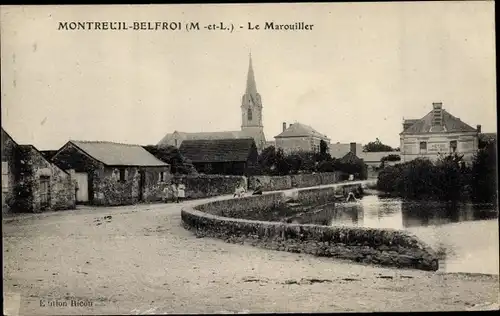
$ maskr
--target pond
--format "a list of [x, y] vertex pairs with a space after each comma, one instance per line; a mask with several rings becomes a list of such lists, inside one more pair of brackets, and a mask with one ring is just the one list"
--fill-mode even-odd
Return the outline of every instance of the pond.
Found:
[[447, 272], [461, 272], [495, 274], [499, 274], [499, 237], [498, 212], [492, 205], [478, 205], [468, 204], [452, 205], [444, 203], [422, 202], [408, 202], [395, 198], [385, 198], [374, 195], [367, 195], [355, 202], [330, 204], [315, 208], [315, 213], [309, 212], [294, 218], [288, 222], [312, 223], [323, 225], [338, 225], [357, 226], [375, 228], [389, 228], [409, 231], [428, 244], [439, 253], [440, 260], [440, 271]]

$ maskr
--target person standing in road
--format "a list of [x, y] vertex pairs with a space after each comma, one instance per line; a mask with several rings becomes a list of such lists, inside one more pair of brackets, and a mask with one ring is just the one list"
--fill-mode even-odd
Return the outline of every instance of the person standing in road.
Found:
[[179, 201], [183, 201], [185, 197], [185, 186], [182, 181], [183, 180], [180, 180], [177, 189], [178, 187], [178, 198], [177, 203], [179, 203]]
[[174, 203], [178, 203], [178, 189], [177, 185], [173, 180], [171, 183], [172, 199]]

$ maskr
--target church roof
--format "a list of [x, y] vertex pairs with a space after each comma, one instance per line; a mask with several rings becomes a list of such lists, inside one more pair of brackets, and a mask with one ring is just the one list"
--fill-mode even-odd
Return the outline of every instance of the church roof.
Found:
[[295, 123], [290, 125], [285, 131], [274, 137], [276, 138], [297, 137], [306, 137], [311, 136], [318, 137], [324, 139], [330, 139], [325, 135], [320, 133], [310, 126], [300, 123]]
[[[82, 141], [70, 140], [67, 144], [71, 143], [85, 153], [96, 160], [101, 162], [106, 165], [111, 166], [168, 166], [168, 164], [160, 160], [139, 145], [122, 144], [118, 143], [102, 141]], [[63, 149], [67, 146], [66, 144]]]
[[179, 149], [182, 155], [193, 163], [200, 162], [240, 162], [247, 161], [252, 150], [252, 148], [256, 150], [255, 141], [251, 138], [243, 138], [239, 139], [226, 139], [204, 140], [187, 140], [183, 141]]
[[474, 132], [477, 130], [472, 127], [451, 114], [443, 109], [442, 112], [442, 124], [437, 126], [432, 124], [433, 120], [433, 111], [430, 111], [427, 115], [422, 118], [418, 120], [407, 120], [404, 122], [414, 123], [404, 130], [401, 134], [419, 134], [437, 132]]
[[257, 91], [255, 77], [253, 68], [251, 54], [249, 57], [249, 67], [247, 75], [246, 94], [252, 95], [256, 95], [257, 93]]
[[244, 138], [245, 136], [242, 131], [232, 131], [210, 132], [205, 132], [193, 133], [181, 132], [175, 131], [174, 133], [170, 133], [166, 134], [158, 144], [159, 146], [168, 144], [170, 140], [175, 139], [175, 136], [183, 141], [190, 140], [205, 140], [228, 139], [233, 139]]

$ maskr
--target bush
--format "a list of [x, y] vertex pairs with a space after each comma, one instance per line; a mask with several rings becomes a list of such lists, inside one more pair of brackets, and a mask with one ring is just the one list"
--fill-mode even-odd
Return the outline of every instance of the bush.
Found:
[[400, 161], [401, 159], [400, 155], [394, 154], [390, 154], [381, 158], [381, 162], [383, 163], [387, 161], [391, 162]]
[[378, 176], [377, 189], [384, 192], [411, 199], [423, 199], [428, 198], [449, 201], [456, 201], [468, 199], [479, 202], [495, 202], [497, 197], [496, 192], [496, 150], [489, 149], [487, 150], [479, 150], [473, 161], [472, 168], [467, 167], [462, 160], [462, 156], [455, 154], [442, 156], [434, 163], [427, 159], [419, 158], [405, 163], [387, 167], [381, 170]]
[[331, 172], [340, 171], [346, 174], [344, 177], [346, 180], [349, 174], [354, 174], [357, 179], [367, 179], [367, 167], [362, 160], [354, 156], [344, 161], [332, 158], [326, 151], [328, 146], [324, 142], [320, 144], [320, 152], [297, 151], [286, 155], [282, 149], [277, 149], [273, 146], [269, 146], [262, 151], [258, 158], [258, 165], [252, 175], [285, 176], [283, 175], [323, 172]]
[[470, 185], [471, 197], [474, 202], [487, 203], [497, 203], [498, 194], [497, 183], [497, 156], [496, 143], [494, 142], [480, 143], [480, 147], [474, 158], [471, 170]]

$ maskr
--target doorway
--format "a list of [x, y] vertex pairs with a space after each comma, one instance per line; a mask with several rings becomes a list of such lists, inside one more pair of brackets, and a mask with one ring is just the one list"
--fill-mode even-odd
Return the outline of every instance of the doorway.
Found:
[[40, 192], [40, 206], [41, 210], [45, 210], [49, 208], [50, 206], [50, 177], [46, 176], [40, 176], [40, 188], [39, 186]]
[[75, 176], [77, 183], [76, 199], [77, 203], [87, 203], [89, 200], [89, 193], [88, 178], [88, 174], [86, 173], [75, 173]]
[[144, 201], [144, 197], [145, 181], [145, 171], [141, 170], [139, 170], [139, 201], [142, 202]]

